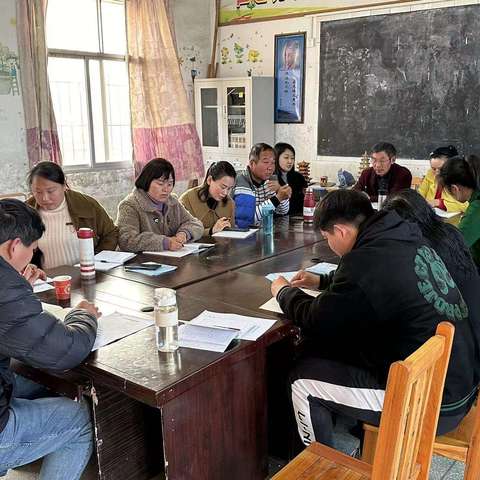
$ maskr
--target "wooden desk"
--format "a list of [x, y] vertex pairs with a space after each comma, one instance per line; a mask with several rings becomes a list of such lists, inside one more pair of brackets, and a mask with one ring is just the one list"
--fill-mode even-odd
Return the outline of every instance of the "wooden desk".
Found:
[[199, 240], [204, 243], [215, 243], [215, 247], [206, 251], [180, 258], [163, 257], [159, 255], [148, 255], [140, 254], [129, 263], [137, 263], [147, 261], [153, 261], [178, 266], [176, 270], [156, 277], [152, 277], [140, 273], [126, 272], [121, 266], [104, 273], [108, 275], [154, 286], [161, 286], [171, 288], [180, 288], [253, 263], [311, 245], [322, 240], [321, 234], [313, 231], [312, 226], [304, 225], [303, 221], [297, 221], [291, 220], [287, 217], [280, 217], [275, 220], [274, 234], [265, 236], [260, 229], [255, 235], [243, 240], [239, 240], [205, 237]]
[[[17, 363], [16, 368], [18, 372], [73, 396], [86, 391], [93, 396], [93, 413], [100, 479], [147, 479], [163, 468], [171, 479], [221, 480], [226, 479], [265, 479], [267, 472], [266, 346], [269, 341], [290, 337], [294, 331], [287, 321], [276, 323], [267, 335], [255, 342], [241, 341], [225, 354], [181, 348], [173, 354], [161, 354], [156, 349], [154, 328], [150, 327], [92, 353], [82, 365], [65, 374], [50, 374], [29, 368]], [[154, 290], [149, 286], [97, 273], [97, 284], [88, 286], [90, 298], [101, 305], [113, 302], [137, 312], [143, 305], [151, 305]], [[207, 297], [196, 299], [178, 293], [179, 318], [191, 319], [205, 309], [250, 315], [255, 315], [251, 310]], [[76, 303], [83, 295], [77, 270], [70, 267], [61, 267], [52, 273], [70, 273], [73, 278], [72, 304]], [[39, 295], [46, 301], [51, 301], [54, 294], [50, 290]]]

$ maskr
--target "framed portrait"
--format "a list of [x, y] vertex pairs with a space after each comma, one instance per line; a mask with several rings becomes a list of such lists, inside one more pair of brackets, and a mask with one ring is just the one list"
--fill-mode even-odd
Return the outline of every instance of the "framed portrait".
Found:
[[304, 123], [304, 88], [305, 66], [305, 48], [306, 36], [305, 32], [298, 32], [300, 33], [276, 35], [274, 47], [274, 83], [275, 87], [274, 118], [275, 123]]

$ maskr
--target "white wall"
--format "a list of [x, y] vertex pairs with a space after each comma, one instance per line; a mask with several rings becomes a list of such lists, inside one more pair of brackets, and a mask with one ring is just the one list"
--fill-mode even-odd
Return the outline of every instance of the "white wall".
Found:
[[[454, 1], [421, 1], [384, 7], [356, 9], [335, 13], [291, 18], [220, 27], [219, 36], [218, 60], [220, 65], [218, 77], [241, 77], [247, 75], [247, 71], [251, 70], [253, 75], [266, 76], [274, 76], [274, 38], [275, 34], [302, 32], [307, 32], [305, 87], [305, 115], [303, 124], [275, 124], [275, 141], [286, 141], [295, 147], [297, 154], [297, 161], [311, 161], [311, 171], [314, 178], [325, 175], [335, 179], [339, 168], [344, 168], [356, 176], [362, 152], [355, 157], [317, 156], [317, 135], [318, 113], [320, 46], [319, 26], [322, 21], [326, 21], [378, 14], [398, 13], [407, 11], [454, 6], [464, 4], [480, 3], [476, 0]], [[400, 157], [398, 162], [410, 168], [414, 176], [423, 175], [428, 167], [428, 162], [401, 158], [401, 152], [399, 152]], [[244, 48], [240, 63], [234, 52], [235, 43]], [[249, 56], [251, 50], [257, 50], [259, 55]], [[222, 48], [228, 49], [228, 55], [222, 56]]]
[[205, 78], [207, 75], [207, 69], [210, 62], [213, 38], [214, 0], [173, 0], [172, 4], [178, 56], [185, 86], [188, 98], [193, 110], [193, 84], [191, 74], [191, 70], [196, 70], [199, 78]]
[[[7, 94], [0, 94], [0, 165], [2, 173], [0, 177], [0, 193], [9, 192], [24, 191], [24, 180], [28, 171], [28, 166], [25, 139], [25, 128], [24, 124], [22, 100], [20, 95], [13, 95], [11, 92]], [[16, 34], [15, 0], [0, 0], [0, 56], [15, 54], [18, 58], [18, 52]], [[10, 80], [6, 75], [1, 75], [0, 84], [0, 92], [4, 92]]]

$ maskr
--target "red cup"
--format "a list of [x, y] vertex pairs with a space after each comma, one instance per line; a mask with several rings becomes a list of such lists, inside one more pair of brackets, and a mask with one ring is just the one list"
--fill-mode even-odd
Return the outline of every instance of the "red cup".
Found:
[[53, 282], [57, 300], [66, 300], [70, 299], [71, 289], [71, 276], [65, 275], [61, 275], [63, 276], [58, 276], [53, 278]]

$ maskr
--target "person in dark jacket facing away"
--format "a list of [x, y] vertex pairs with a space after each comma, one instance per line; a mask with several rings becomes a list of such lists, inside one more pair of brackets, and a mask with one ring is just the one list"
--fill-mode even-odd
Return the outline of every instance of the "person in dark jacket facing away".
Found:
[[303, 215], [303, 207], [305, 191], [308, 184], [304, 176], [299, 172], [295, 170], [295, 150], [289, 143], [278, 143], [274, 146], [275, 158], [275, 173], [281, 186], [285, 185], [289, 185], [292, 191], [289, 203], [289, 215]]
[[31, 259], [38, 240], [44, 232], [44, 225], [38, 213], [32, 208], [17, 200], [7, 199], [0, 201], [0, 477], [9, 469], [44, 458], [39, 479], [44, 480], [74, 480], [79, 479], [89, 459], [92, 449], [92, 430], [88, 406], [66, 398], [45, 398], [47, 391], [38, 385], [14, 374], [10, 368], [10, 359], [14, 358], [36, 368], [62, 371], [76, 366], [89, 354], [96, 338], [98, 311], [94, 305], [82, 300], [65, 318], [64, 322], [42, 310], [41, 303], [34, 294], [31, 285], [21, 273]]
[[[378, 425], [383, 403], [388, 372], [391, 363], [406, 358], [434, 334], [437, 324], [445, 320], [454, 324], [456, 330], [450, 363], [450, 373], [463, 369], [474, 371], [477, 342], [471, 331], [468, 308], [460, 292], [440, 257], [425, 239], [417, 225], [405, 221], [394, 211], [375, 212], [366, 196], [356, 191], [339, 190], [328, 194], [317, 207], [314, 216], [314, 227], [324, 235], [331, 249], [341, 257], [337, 270], [330, 276], [324, 276], [317, 285], [326, 291], [315, 298], [292, 286], [282, 277], [272, 283], [272, 291], [284, 312], [299, 326], [310, 341], [310, 348], [292, 373], [292, 400], [300, 437], [305, 445], [315, 440], [333, 446], [333, 415], [343, 415]], [[456, 427], [469, 409], [474, 399], [478, 379], [473, 375], [447, 375], [438, 432], [444, 433]], [[301, 272], [291, 280], [293, 285], [310, 285]]]

